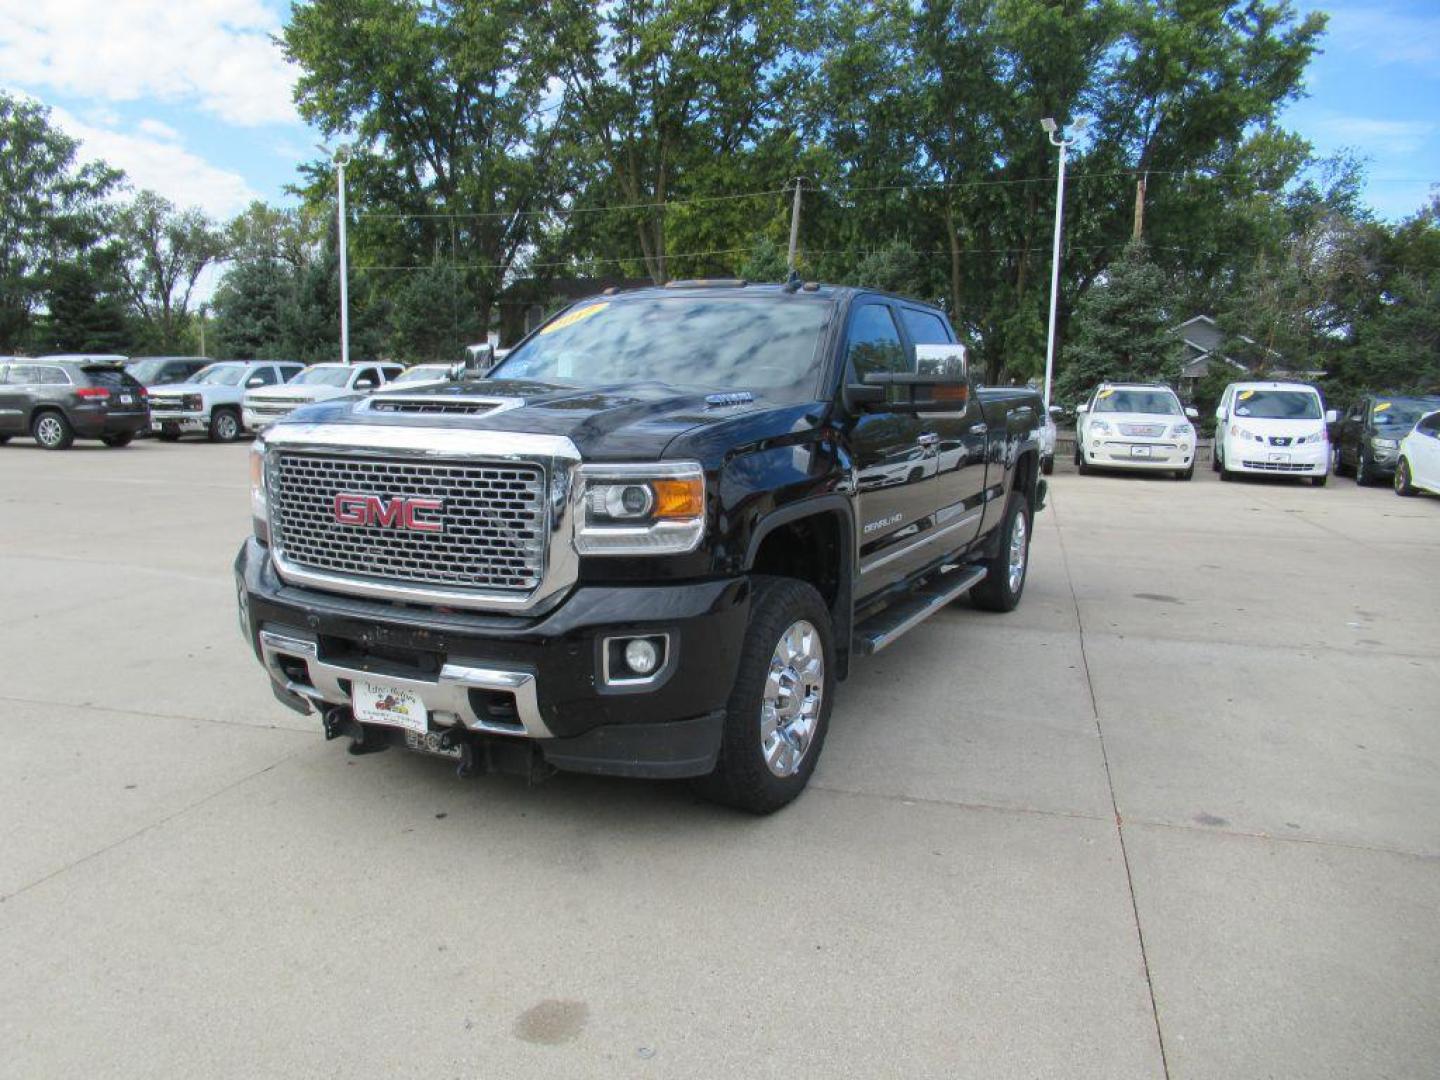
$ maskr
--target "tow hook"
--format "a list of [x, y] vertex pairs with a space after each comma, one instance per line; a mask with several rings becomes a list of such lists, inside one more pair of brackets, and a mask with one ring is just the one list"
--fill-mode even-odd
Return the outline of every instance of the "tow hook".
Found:
[[348, 736], [351, 740], [348, 752], [353, 755], [359, 755], [378, 752], [388, 749], [389, 743], [382, 737], [367, 734], [363, 725], [357, 721], [348, 707], [338, 705], [327, 708], [322, 716], [325, 739], [330, 740]]

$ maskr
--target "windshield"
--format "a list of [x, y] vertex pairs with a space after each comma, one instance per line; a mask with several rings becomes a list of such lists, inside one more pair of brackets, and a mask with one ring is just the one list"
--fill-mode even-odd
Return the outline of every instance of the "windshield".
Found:
[[198, 373], [192, 380], [195, 384], [234, 386], [240, 383], [245, 369], [241, 366], [233, 366], [211, 365]]
[[1424, 416], [1440, 407], [1440, 398], [1430, 399], [1396, 399], [1379, 399], [1372, 408], [1372, 423], [1377, 427], [1385, 427], [1410, 428]]
[[352, 369], [347, 367], [316, 367], [304, 370], [289, 381], [289, 385], [323, 385], [343, 388], [347, 385], [352, 373]]
[[442, 367], [415, 367], [408, 370], [391, 380], [391, 383], [406, 383], [429, 379], [442, 378], [447, 368]]
[[150, 383], [159, 375], [166, 361], [158, 359], [149, 359], [132, 362], [124, 366], [125, 370], [135, 379], [142, 383]]
[[1159, 415], [1184, 415], [1178, 400], [1172, 392], [1165, 390], [1105, 389], [1098, 393], [1093, 412], [1132, 413]]
[[682, 296], [584, 303], [549, 323], [492, 370], [488, 377], [556, 381], [588, 386], [655, 380], [686, 388], [768, 390], [797, 398], [814, 393], [820, 362], [819, 339], [833, 316], [833, 304], [789, 296]]
[[1318, 394], [1307, 391], [1257, 390], [1242, 390], [1237, 393], [1233, 411], [1236, 416], [1264, 419], [1321, 419], [1320, 400]]

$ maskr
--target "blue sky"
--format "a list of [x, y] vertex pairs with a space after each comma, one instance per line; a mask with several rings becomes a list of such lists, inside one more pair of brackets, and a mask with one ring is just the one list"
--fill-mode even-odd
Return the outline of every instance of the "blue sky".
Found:
[[[126, 170], [136, 185], [154, 188], [181, 204], [201, 206], [218, 218], [233, 214], [254, 197], [280, 202], [298, 163], [315, 155], [318, 136], [297, 120], [289, 98], [294, 75], [270, 40], [290, 8], [272, 0], [0, 0], [0, 85], [50, 104], [56, 121], [83, 141], [83, 155], [101, 157]], [[1300, 0], [1299, 9], [1329, 11], [1332, 29], [1307, 75], [1308, 97], [1288, 107], [1281, 119], [1326, 154], [1347, 147], [1368, 159], [1368, 200], [1378, 215], [1389, 218], [1405, 217], [1423, 204], [1440, 176], [1440, 7], [1438, 0], [1346, 0], [1329, 4]]]

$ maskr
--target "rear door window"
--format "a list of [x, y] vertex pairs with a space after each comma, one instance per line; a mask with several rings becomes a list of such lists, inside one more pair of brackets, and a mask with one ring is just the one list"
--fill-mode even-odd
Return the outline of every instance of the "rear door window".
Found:
[[943, 320], [933, 313], [904, 307], [901, 311], [902, 321], [909, 336], [914, 344], [950, 344], [952, 339]]
[[42, 385], [70, 385], [71, 379], [63, 368], [46, 366], [32, 368], [32, 382]]

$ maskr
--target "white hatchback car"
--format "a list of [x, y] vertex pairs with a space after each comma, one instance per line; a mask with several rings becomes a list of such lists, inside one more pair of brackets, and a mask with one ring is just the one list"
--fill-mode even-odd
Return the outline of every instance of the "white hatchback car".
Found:
[[1286, 475], [1310, 478], [1317, 487], [1326, 484], [1331, 458], [1326, 424], [1338, 419], [1335, 410], [1325, 413], [1318, 389], [1303, 382], [1233, 382], [1225, 388], [1218, 405], [1213, 468], [1227, 481], [1241, 474]]
[[1151, 471], [1171, 471], [1177, 479], [1188, 480], [1193, 477], [1196, 446], [1195, 409], [1184, 407], [1171, 387], [1160, 384], [1100, 384], [1087, 402], [1077, 408], [1075, 464], [1083, 475], [1093, 467]]
[[1440, 411], [1433, 411], [1422, 417], [1400, 442], [1399, 455], [1394, 481], [1394, 489], [1399, 495], [1411, 496], [1421, 489], [1440, 495]]

